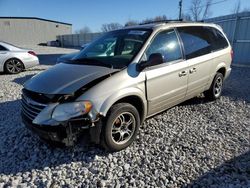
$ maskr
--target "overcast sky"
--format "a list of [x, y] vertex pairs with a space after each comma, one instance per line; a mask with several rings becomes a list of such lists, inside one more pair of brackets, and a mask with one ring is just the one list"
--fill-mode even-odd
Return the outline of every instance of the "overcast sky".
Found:
[[[156, 16], [165, 14], [168, 17], [174, 19], [178, 17], [178, 4], [179, 0], [0, 0], [0, 16], [37, 17], [59, 21], [73, 24], [73, 31], [77, 30], [84, 26], [88, 26], [94, 32], [100, 31], [101, 25], [104, 23], [117, 22], [123, 24], [129, 20], [136, 20], [140, 21], [147, 18], [151, 18]], [[211, 6], [212, 17], [223, 15], [230, 14], [239, 0], [212, 0], [215, 4]], [[188, 12], [192, 0], [183, 0], [183, 6], [184, 12]], [[241, 0], [241, 9], [250, 8], [250, 0]], [[203, 0], [204, 4], [205, 0]]]

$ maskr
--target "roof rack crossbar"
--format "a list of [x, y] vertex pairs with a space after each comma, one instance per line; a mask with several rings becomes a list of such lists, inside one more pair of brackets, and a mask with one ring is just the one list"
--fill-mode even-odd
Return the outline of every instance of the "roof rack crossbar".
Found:
[[176, 22], [181, 22], [184, 20], [182, 19], [169, 19], [171, 20], [166, 20], [152, 21], [141, 23], [138, 25], [142, 25], [156, 23], [163, 23]]

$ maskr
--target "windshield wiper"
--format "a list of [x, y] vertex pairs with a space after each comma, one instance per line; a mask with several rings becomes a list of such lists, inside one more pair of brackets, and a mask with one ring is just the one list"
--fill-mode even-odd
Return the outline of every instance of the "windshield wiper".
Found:
[[104, 63], [102, 61], [90, 58], [80, 58], [78, 59], [71, 59], [70, 61], [74, 63], [88, 65], [97, 66], [101, 66], [105, 67], [112, 68], [112, 65]]

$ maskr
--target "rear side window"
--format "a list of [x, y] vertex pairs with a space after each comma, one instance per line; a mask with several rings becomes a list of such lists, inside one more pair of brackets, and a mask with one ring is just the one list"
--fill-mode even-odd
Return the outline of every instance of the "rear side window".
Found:
[[168, 31], [164, 31], [158, 34], [153, 40], [146, 52], [147, 60], [151, 54], [156, 53], [161, 53], [164, 59], [164, 62], [169, 62], [177, 60], [182, 59], [182, 55], [181, 50], [178, 39], [174, 30], [166, 30]]
[[204, 55], [205, 55], [211, 52], [212, 50], [212, 40], [211, 33], [207, 27], [199, 27], [195, 26], [193, 27], [188, 27], [178, 28], [178, 31], [181, 38], [183, 42], [184, 46], [185, 53], [186, 55], [186, 59], [189, 59]]
[[0, 51], [7, 51], [7, 49], [1, 45], [0, 46]]
[[218, 30], [214, 28], [210, 28], [211, 34], [212, 32], [213, 40], [213, 49], [211, 50], [215, 51], [223, 49], [228, 47], [228, 43], [223, 34]]

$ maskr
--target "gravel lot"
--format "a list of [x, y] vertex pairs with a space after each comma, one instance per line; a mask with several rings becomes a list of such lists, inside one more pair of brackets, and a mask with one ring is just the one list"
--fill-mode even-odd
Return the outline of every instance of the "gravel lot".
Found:
[[142, 125], [137, 139], [132, 146], [120, 152], [114, 153], [107, 153], [101, 149], [86, 143], [82, 143], [73, 148], [50, 148], [42, 142], [33, 134], [21, 125], [20, 112], [20, 92], [23, 83], [34, 75], [50, 67], [42, 65], [17, 75], [0, 75], [0, 178], [0, 187], [47, 187], [145, 187], [250, 187], [250, 68], [240, 68], [234, 67], [230, 78], [225, 84], [223, 96], [215, 102], [209, 102], [201, 98], [196, 98], [179, 105], [149, 119]]

